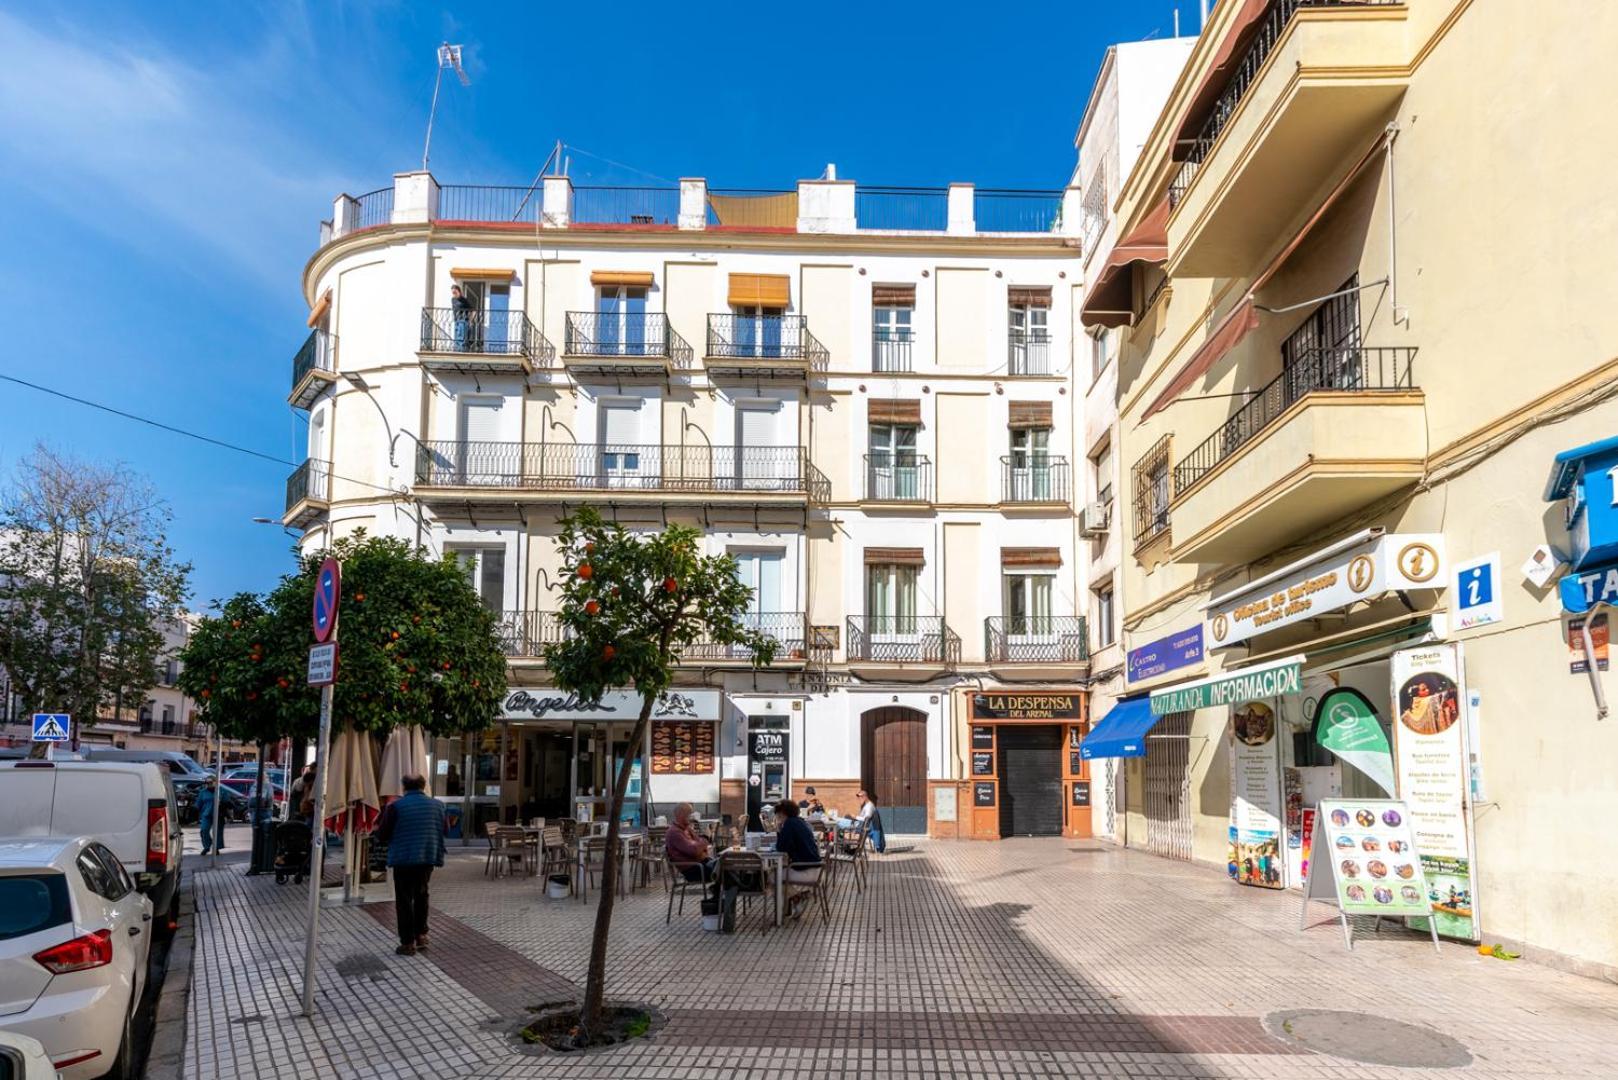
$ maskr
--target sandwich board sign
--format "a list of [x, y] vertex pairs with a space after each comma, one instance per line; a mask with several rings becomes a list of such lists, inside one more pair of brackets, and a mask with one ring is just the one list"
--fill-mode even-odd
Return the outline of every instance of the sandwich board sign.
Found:
[[[1399, 919], [1431, 916], [1434, 901], [1425, 878], [1422, 861], [1416, 848], [1409, 810], [1401, 800], [1348, 798], [1322, 800], [1314, 817], [1313, 833], [1308, 842], [1311, 857], [1300, 915], [1300, 930], [1305, 927], [1310, 900], [1337, 905], [1347, 947], [1353, 949], [1349, 915], [1367, 915]], [[1436, 928], [1429, 917], [1429, 928], [1435, 948], [1440, 949]]]
[[32, 741], [50, 743], [69, 741], [71, 728], [71, 714], [35, 713], [32, 717]]

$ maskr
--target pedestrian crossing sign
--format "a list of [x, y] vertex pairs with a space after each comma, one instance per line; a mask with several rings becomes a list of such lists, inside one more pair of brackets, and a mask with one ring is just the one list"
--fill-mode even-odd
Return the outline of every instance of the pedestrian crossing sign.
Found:
[[35, 713], [32, 717], [32, 742], [68, 742], [71, 725], [70, 714]]

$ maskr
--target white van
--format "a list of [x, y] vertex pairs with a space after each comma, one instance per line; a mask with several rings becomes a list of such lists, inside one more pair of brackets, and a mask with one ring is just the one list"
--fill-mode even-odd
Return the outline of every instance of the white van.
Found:
[[51, 760], [0, 761], [0, 838], [85, 836], [97, 838], [115, 853], [140, 890], [150, 898], [159, 929], [172, 929], [177, 915], [182, 841], [172, 788], [160, 765], [151, 763]]

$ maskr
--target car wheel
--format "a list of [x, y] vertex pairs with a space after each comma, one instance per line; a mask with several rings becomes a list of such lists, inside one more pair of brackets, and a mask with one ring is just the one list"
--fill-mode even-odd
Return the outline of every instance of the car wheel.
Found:
[[132, 1001], [123, 1024], [121, 1041], [112, 1067], [102, 1076], [101, 1080], [134, 1080], [137, 1073], [135, 1058], [135, 1044], [133, 1026], [133, 1017], [137, 1002]]

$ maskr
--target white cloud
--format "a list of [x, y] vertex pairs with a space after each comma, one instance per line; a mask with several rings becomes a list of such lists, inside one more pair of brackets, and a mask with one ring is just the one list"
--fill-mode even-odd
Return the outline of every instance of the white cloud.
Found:
[[285, 289], [287, 260], [313, 249], [317, 222], [343, 184], [323, 167], [311, 140], [277, 122], [271, 100], [283, 87], [277, 80], [295, 77], [296, 52], [281, 42], [268, 43], [259, 54], [238, 59], [213, 57], [207, 70], [160, 46], [110, 43], [106, 37], [60, 25], [45, 29], [0, 11], [0, 41], [7, 42], [0, 77], [0, 163], [11, 184], [27, 188], [77, 220], [114, 235], [147, 241], [146, 231], [153, 228], [185, 237], [175, 250], [206, 246], [249, 276]]

